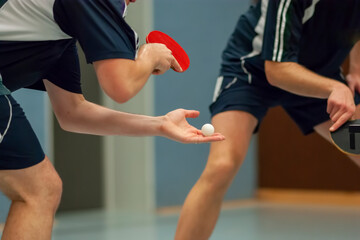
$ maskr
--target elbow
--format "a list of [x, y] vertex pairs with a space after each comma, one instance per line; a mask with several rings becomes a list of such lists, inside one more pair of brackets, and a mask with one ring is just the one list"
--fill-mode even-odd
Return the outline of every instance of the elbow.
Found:
[[265, 70], [266, 78], [269, 84], [276, 87], [277, 85], [277, 79], [279, 78], [278, 75], [279, 73], [277, 65], [278, 63], [270, 61], [265, 61]]
[[63, 118], [59, 117], [57, 117], [57, 120], [61, 129], [67, 132], [73, 132], [72, 129], [70, 122], [70, 121], [67, 120]]
[[128, 78], [127, 81], [126, 81], [119, 79], [116, 81], [113, 80], [101, 81], [101, 86], [107, 96], [109, 96], [111, 99], [120, 104], [128, 102], [136, 93], [135, 94], [134, 88], [131, 83], [134, 82]]
[[120, 104], [122, 104], [128, 102], [133, 96], [134, 95], [133, 92], [128, 89], [123, 89], [120, 91], [118, 91], [118, 95], [117, 93], [113, 100]]
[[105, 94], [113, 100], [118, 103], [124, 103], [128, 101], [139, 92], [143, 85], [144, 81], [144, 76], [139, 71], [143, 68], [139, 68], [138, 64], [134, 60], [122, 59], [109, 59], [96, 62], [95, 67], [100, 86], [104, 90]]
[[275, 87], [279, 87], [282, 78], [284, 74], [284, 71], [287, 71], [292, 65], [292, 63], [288, 62], [281, 62], [265, 61], [265, 72], [267, 80], [269, 84]]
[[109, 90], [111, 91], [106, 91], [105, 89], [106, 94], [113, 100], [118, 103], [121, 104], [128, 102], [133, 96], [132, 92], [123, 88], [122, 88], [118, 90], [114, 89]]
[[59, 125], [62, 130], [69, 132], [75, 132], [76, 127], [76, 119], [69, 113], [71, 112], [63, 111], [55, 111], [55, 115]]
[[119, 98], [113, 98], [113, 99], [116, 103], [121, 104], [128, 102], [131, 98], [128, 98], [123, 97]]

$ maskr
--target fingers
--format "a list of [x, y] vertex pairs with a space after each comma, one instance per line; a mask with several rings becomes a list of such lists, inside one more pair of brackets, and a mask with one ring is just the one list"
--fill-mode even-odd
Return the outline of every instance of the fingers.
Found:
[[225, 137], [221, 135], [212, 135], [214, 136], [204, 137], [200, 137], [197, 142], [198, 143], [203, 143], [214, 142], [221, 141], [225, 140]]
[[351, 117], [352, 116], [348, 116], [344, 115], [342, 116], [331, 126], [329, 130], [332, 132], [335, 131], [341, 126], [348, 121]]
[[352, 118], [352, 114], [346, 113], [344, 114], [337, 114], [333, 117], [329, 118], [332, 120], [333, 124], [330, 128], [329, 130], [332, 132], [335, 131], [346, 122]]
[[179, 72], [183, 72], [183, 70], [180, 65], [175, 58], [176, 57], [174, 57], [171, 63], [171, 68], [175, 71]]
[[336, 130], [347, 121], [354, 115], [356, 109], [350, 86], [343, 87], [342, 85], [339, 85], [339, 87], [334, 89], [330, 95], [328, 99], [327, 111], [333, 123], [329, 130], [331, 131], [335, 131]]
[[171, 68], [174, 63], [174, 67], [178, 67], [178, 63], [173, 61], [175, 61], [171, 50], [167, 48], [165, 44], [157, 43], [149, 43], [140, 49], [138, 55], [140, 56], [144, 55], [149, 58], [155, 63], [154, 68], [152, 74], [156, 75], [160, 75], [165, 73], [167, 71]]
[[214, 133], [212, 136], [208, 136], [208, 137], [202, 135], [196, 135], [192, 137], [185, 140], [186, 143], [205, 143], [221, 141], [225, 140], [225, 138], [222, 134], [218, 133]]
[[160, 45], [164, 48], [166, 48], [167, 51], [165, 51], [166, 54], [162, 57], [162, 61], [164, 61], [163, 66], [164, 69], [161, 69], [160, 73], [164, 73], [171, 68], [175, 71], [179, 72], [183, 72], [183, 70], [180, 65], [176, 59], [173, 55], [171, 50], [167, 48], [167, 46], [163, 44]]
[[335, 131], [336, 130], [347, 121], [352, 118], [353, 114], [352, 115], [352, 111], [334, 111], [334, 113], [331, 112], [330, 114], [330, 118], [334, 123], [330, 128], [329, 130], [331, 131]]
[[346, 113], [345, 109], [341, 110], [338, 106], [334, 107], [336, 106], [332, 107], [330, 112], [328, 112], [331, 120], [334, 122], [336, 122], [340, 117]]
[[327, 113], [330, 115], [330, 119], [332, 117], [331, 112], [332, 114], [335, 105], [328, 103], [327, 106], [327, 111], [326, 109]]
[[224, 136], [220, 133], [214, 133], [213, 135], [209, 136], [204, 136], [201, 130], [197, 129], [194, 126], [195, 134], [194, 139], [188, 139], [193, 143], [206, 143], [210, 142], [221, 141], [225, 140], [225, 136]]
[[165, 61], [163, 65], [161, 65], [161, 71], [159, 66], [159, 68], [160, 69], [155, 72], [152, 73], [155, 75], [159, 75], [164, 73], [170, 69], [170, 68], [174, 70], [175, 71], [179, 72], [183, 72], [183, 70], [180, 65], [174, 57], [172, 54], [170, 58], [169, 56], [169, 59], [165, 59], [162, 61]]
[[195, 110], [184, 110], [185, 112], [185, 117], [188, 118], [197, 118], [200, 114], [200, 112]]
[[155, 75], [161, 75], [168, 71], [170, 68], [170, 64], [165, 63], [165, 64], [160, 65], [154, 70], [152, 74]]
[[[162, 44], [161, 43], [162, 47], [163, 47], [167, 49], [168, 51], [168, 62], [166, 71], [169, 70], [171, 68], [175, 71], [179, 72], [183, 72], [183, 70], [178, 62], [172, 53], [172, 52], [166, 45]], [[164, 72], [165, 72], [165, 71], [161, 71]]]

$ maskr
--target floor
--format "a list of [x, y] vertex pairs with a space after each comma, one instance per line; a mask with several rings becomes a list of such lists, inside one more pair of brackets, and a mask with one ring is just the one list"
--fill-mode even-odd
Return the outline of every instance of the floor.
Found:
[[[237, 239], [252, 240], [360, 240], [360, 207], [353, 208], [349, 207], [327, 207], [303, 206], [268, 204], [254, 204], [249, 206], [223, 211], [220, 218], [211, 240], [233, 240]], [[54, 232], [53, 240], [113, 240], [117, 239], [136, 240], [172, 240], [176, 226], [178, 215], [145, 215], [115, 212], [104, 213], [106, 212], [93, 211], [93, 212], [58, 214], [57, 218], [57, 223]]]
[[[304, 205], [285, 205], [273, 204], [256, 203], [245, 206], [222, 211], [218, 224], [210, 240], [360, 240], [360, 207], [336, 207], [326, 206], [324, 207]], [[89, 212], [69, 213], [58, 214], [56, 218], [56, 225], [54, 229], [53, 240], [145, 240], [172, 240], [176, 226], [178, 214], [158, 215], [146, 215], [133, 213], [94, 211]]]

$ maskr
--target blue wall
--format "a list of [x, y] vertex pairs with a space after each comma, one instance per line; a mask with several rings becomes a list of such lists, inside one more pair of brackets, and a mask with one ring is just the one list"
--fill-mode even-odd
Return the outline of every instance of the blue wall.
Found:
[[[244, 0], [184, 0], [180, 1], [170, 0], [155, 0], [154, 29], [163, 31], [171, 36], [179, 42], [187, 52], [191, 61], [190, 67], [186, 73], [176, 73], [171, 71], [155, 79], [155, 115], [162, 115], [176, 108], [198, 109], [202, 113], [197, 120], [189, 120], [190, 123], [199, 128], [205, 123], [210, 122], [210, 115], [207, 107], [211, 101], [219, 69], [222, 51], [241, 13], [247, 10], [250, 1]], [[177, 205], [181, 205], [189, 191], [200, 175], [206, 163], [209, 149], [209, 144], [191, 145], [185, 145], [161, 138], [156, 138], [156, 194], [158, 207]], [[226, 197], [227, 200], [253, 197], [256, 186], [256, 146], [253, 142], [244, 165], [241, 169]]]
[[[49, 149], [49, 143], [47, 140], [47, 135], [46, 130], [49, 123], [47, 111], [47, 105], [46, 96], [43, 92], [22, 89], [22, 90], [17, 91], [12, 95], [18, 102], [22, 107], [35, 132], [36, 133], [45, 152]], [[0, 223], [5, 221], [9, 208], [10, 202], [0, 191]]]
[[13, 93], [13, 97], [16, 99], [23, 109], [36, 134], [39, 139], [41, 145], [46, 153], [49, 154], [47, 151], [50, 147], [50, 143], [49, 143], [47, 138], [48, 134], [47, 129], [51, 121], [48, 117], [49, 115], [47, 111], [47, 105], [48, 103], [47, 98], [48, 98], [46, 93], [39, 91], [30, 90], [26, 89], [22, 89]]

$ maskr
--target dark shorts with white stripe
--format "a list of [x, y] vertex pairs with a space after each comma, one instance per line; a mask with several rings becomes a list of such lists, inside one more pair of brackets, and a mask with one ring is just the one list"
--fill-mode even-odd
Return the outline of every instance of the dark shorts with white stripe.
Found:
[[11, 95], [0, 95], [0, 170], [23, 169], [37, 164], [45, 158], [45, 155], [39, 142], [21, 107], [20, 106]]
[[[210, 106], [210, 111], [212, 116], [222, 112], [234, 110], [244, 111], [249, 113], [256, 117], [259, 123], [255, 130], [256, 133], [263, 118], [266, 114], [269, 108], [276, 106], [282, 106], [287, 113], [295, 122], [305, 135], [313, 132], [315, 126], [330, 119], [326, 111], [327, 107], [327, 99], [320, 99], [300, 96], [288, 92], [270, 85], [266, 79], [259, 79], [254, 76], [252, 76], [251, 84], [248, 79], [248, 75], [244, 74], [244, 76], [224, 76], [218, 77], [217, 85], [215, 90], [214, 101]], [[354, 103], [359, 104], [360, 100], [359, 94], [356, 94]]]

